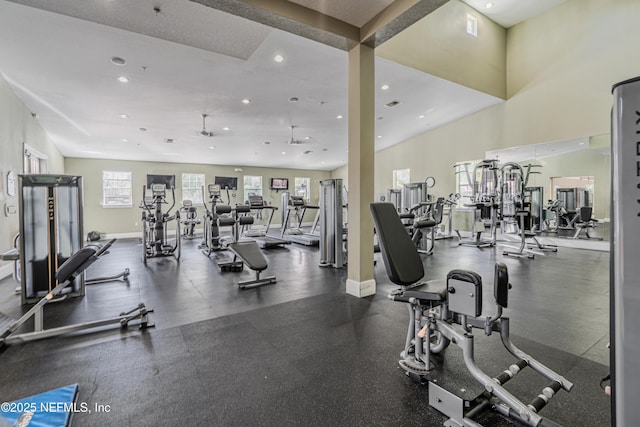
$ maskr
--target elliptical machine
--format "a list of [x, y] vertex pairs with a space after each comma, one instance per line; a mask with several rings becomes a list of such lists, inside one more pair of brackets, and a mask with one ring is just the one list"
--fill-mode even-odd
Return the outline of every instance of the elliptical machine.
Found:
[[182, 237], [189, 239], [193, 239], [195, 236], [195, 227], [202, 222], [197, 218], [197, 209], [193, 204], [191, 200], [187, 199], [182, 201], [181, 211], [185, 212], [185, 219], [181, 222], [184, 226]]
[[[148, 258], [156, 257], [173, 256], [179, 261], [181, 248], [180, 229], [180, 214], [177, 210], [174, 215], [169, 215], [175, 204], [175, 192], [174, 185], [169, 185], [176, 180], [169, 179], [164, 182], [154, 182], [152, 178], [160, 176], [148, 176], [148, 185], [143, 187], [143, 200], [140, 207], [144, 209], [142, 213], [143, 249], [143, 263], [146, 264]], [[175, 241], [173, 245], [168, 240], [167, 226], [171, 221], [175, 221]], [[167, 204], [166, 197], [166, 192], [167, 186], [171, 187], [172, 197], [172, 203], [167, 212], [162, 213], [162, 205]], [[146, 196], [147, 187], [151, 189], [151, 197]]]

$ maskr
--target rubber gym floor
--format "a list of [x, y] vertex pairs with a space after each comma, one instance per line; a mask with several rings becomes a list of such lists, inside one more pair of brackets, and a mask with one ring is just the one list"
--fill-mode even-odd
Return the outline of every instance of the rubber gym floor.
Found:
[[[345, 293], [346, 270], [318, 267], [319, 249], [292, 244], [282, 249], [264, 250], [270, 266], [266, 273], [277, 275], [277, 284], [241, 291], [234, 283], [253, 277], [252, 272], [220, 273], [214, 261], [199, 252], [197, 239], [184, 241], [180, 263], [171, 258], [154, 258], [143, 264], [139, 239], [119, 239], [104, 257], [87, 270], [88, 278], [113, 274], [127, 267], [131, 270], [129, 283], [114, 282], [86, 287], [86, 296], [46, 306], [45, 328], [111, 317], [142, 302], [156, 311], [150, 316], [157, 327], [145, 331], [112, 329], [9, 346], [0, 353], [0, 401], [10, 401], [78, 382], [80, 403], [109, 405], [109, 412], [74, 413], [73, 426], [163, 426], [186, 425], [219, 426], [440, 426], [447, 418], [429, 406], [427, 387], [410, 381], [397, 364], [404, 343], [408, 319], [406, 305], [385, 298], [394, 286], [387, 279], [379, 253], [375, 255], [376, 296], [359, 299]], [[511, 336], [514, 343], [576, 384], [571, 393], [560, 392], [541, 414], [564, 426], [610, 426], [610, 403], [598, 384], [608, 372], [609, 294], [609, 252], [565, 248], [534, 260], [503, 257], [501, 248], [458, 247], [456, 239], [437, 241], [434, 255], [423, 257], [427, 279], [443, 279], [451, 268], [474, 270], [483, 276], [484, 314], [494, 314], [492, 294], [494, 262], [506, 262], [513, 287], [505, 315], [511, 318]], [[487, 337], [476, 331], [476, 361], [489, 375], [497, 375], [514, 361], [502, 347], [498, 336]], [[444, 365], [448, 378], [461, 387], [476, 387], [472, 379], [466, 377], [460, 351], [452, 344], [445, 353]], [[506, 386], [527, 404], [541, 391], [547, 381], [524, 372]], [[16, 317], [25, 310], [14, 290], [17, 284], [11, 277], [0, 281], [0, 311]], [[485, 426], [515, 425], [490, 411], [479, 420]]]

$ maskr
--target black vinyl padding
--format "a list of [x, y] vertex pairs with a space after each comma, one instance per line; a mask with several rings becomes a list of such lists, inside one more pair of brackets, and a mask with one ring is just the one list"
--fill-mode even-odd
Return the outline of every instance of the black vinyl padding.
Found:
[[251, 206], [249, 205], [237, 205], [236, 208], [235, 207], [237, 213], [247, 213], [251, 211]]
[[423, 264], [415, 246], [400, 219], [392, 203], [370, 203], [370, 209], [373, 219], [386, 271], [389, 278], [393, 283], [403, 286], [407, 286], [418, 282], [424, 275]]
[[433, 280], [425, 283], [424, 285], [417, 288], [412, 288], [402, 293], [406, 298], [415, 298], [424, 301], [445, 301], [447, 294], [446, 282], [443, 280]]
[[218, 217], [217, 220], [218, 226], [231, 226], [235, 225], [235, 218], [231, 217]]
[[504, 308], [507, 308], [508, 304], [509, 278], [507, 266], [503, 263], [495, 263], [494, 286], [494, 297], [498, 305]]
[[226, 214], [231, 213], [232, 209], [231, 206], [227, 205], [216, 205], [214, 209], [216, 214]]
[[268, 265], [263, 253], [255, 241], [241, 241], [230, 243], [228, 246], [233, 252], [245, 262], [249, 268], [255, 271], [262, 271], [266, 269]]
[[78, 271], [79, 268], [96, 253], [96, 249], [89, 247], [85, 247], [76, 252], [61, 265], [56, 273], [56, 278], [60, 283], [64, 282], [72, 276], [76, 271], [81, 272], [84, 268]]

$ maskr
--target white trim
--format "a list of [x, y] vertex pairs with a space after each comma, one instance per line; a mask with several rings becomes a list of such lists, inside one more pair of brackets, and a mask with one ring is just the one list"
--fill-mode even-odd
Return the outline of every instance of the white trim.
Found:
[[376, 283], [374, 279], [372, 279], [361, 282], [356, 281], [351, 279], [346, 279], [346, 293], [360, 298], [375, 295], [376, 291]]
[[26, 143], [23, 144], [24, 148], [23, 155], [27, 155], [27, 152], [31, 155], [39, 159], [43, 160], [47, 160], [48, 158], [49, 157], [38, 150], [32, 147]]

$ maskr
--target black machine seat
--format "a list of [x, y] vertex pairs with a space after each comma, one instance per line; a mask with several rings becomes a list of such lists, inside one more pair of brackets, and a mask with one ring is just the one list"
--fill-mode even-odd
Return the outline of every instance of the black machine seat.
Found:
[[431, 280], [433, 281], [424, 282], [421, 286], [409, 289], [402, 292], [402, 295], [407, 298], [415, 298], [421, 301], [440, 302], [444, 301], [447, 295], [446, 280]]
[[422, 228], [433, 227], [437, 225], [437, 223], [435, 219], [429, 218], [421, 218], [414, 221], [413, 226], [415, 228]]
[[255, 271], [264, 271], [268, 266], [266, 258], [255, 241], [240, 241], [238, 242], [229, 243], [228, 247], [242, 259], [247, 265], [251, 269]]
[[415, 246], [400, 219], [393, 204], [380, 202], [370, 204], [370, 209], [373, 219], [384, 263], [388, 277], [394, 283], [403, 286], [409, 286], [419, 281], [424, 275], [423, 264]]
[[58, 282], [62, 283], [66, 281], [75, 273], [82, 272], [84, 268], [80, 269], [80, 266], [90, 259], [94, 255], [96, 254], [96, 250], [90, 247], [86, 247], [81, 249], [75, 253], [60, 266], [56, 274], [56, 278]]

